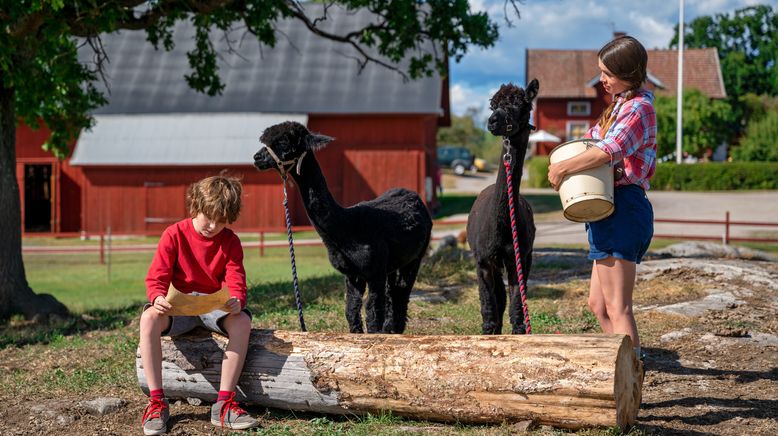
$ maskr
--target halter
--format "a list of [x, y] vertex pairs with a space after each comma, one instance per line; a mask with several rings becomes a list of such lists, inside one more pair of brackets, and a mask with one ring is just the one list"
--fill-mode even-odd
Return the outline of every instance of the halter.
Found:
[[296, 171], [299, 176], [301, 173], [301, 167], [302, 161], [304, 157], [307, 153], [307, 151], [303, 152], [300, 156], [290, 160], [283, 161], [275, 154], [271, 148], [266, 146], [265, 148], [276, 163], [277, 169], [285, 181], [288, 173], [291, 168], [296, 167]]
[[[513, 129], [513, 125], [509, 123], [506, 127], [506, 133], [503, 137], [502, 145], [504, 150], [503, 161], [505, 162], [512, 163], [512, 158], [510, 154], [510, 134]], [[536, 127], [531, 124], [528, 121], [525, 128], [529, 128], [530, 131], [536, 130]]]

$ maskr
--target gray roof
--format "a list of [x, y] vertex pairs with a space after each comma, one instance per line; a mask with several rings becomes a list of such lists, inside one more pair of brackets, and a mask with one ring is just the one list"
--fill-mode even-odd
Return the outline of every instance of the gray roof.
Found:
[[[175, 49], [169, 52], [155, 49], [146, 39], [145, 31], [123, 31], [103, 36], [102, 41], [110, 61], [106, 66], [110, 89], [109, 104], [96, 110], [95, 114], [226, 112], [305, 113], [309, 114], [426, 113], [441, 114], [441, 80], [440, 75], [404, 82], [400, 74], [371, 63], [359, 75], [359, 68], [354, 59], [356, 52], [348, 45], [324, 39], [313, 34], [298, 20], [287, 19], [277, 23], [277, 42], [275, 47], [261, 46], [253, 35], [242, 30], [235, 30], [228, 35], [238, 53], [229, 53], [225, 33], [213, 31], [211, 37], [219, 55], [220, 76], [226, 85], [222, 95], [211, 97], [190, 89], [183, 76], [191, 73], [185, 53], [194, 47], [194, 26], [188, 21], [179, 21], [174, 30]], [[366, 11], [350, 12], [331, 6], [328, 19], [319, 24], [327, 30], [343, 33], [369, 22], [375, 17]], [[79, 51], [81, 62], [91, 62], [93, 55], [87, 45]], [[312, 17], [320, 16], [321, 4], [305, 4]], [[431, 51], [432, 46], [429, 42], [426, 49]]]
[[263, 146], [258, 139], [264, 129], [272, 125], [289, 120], [307, 124], [308, 116], [303, 114], [213, 113], [196, 113], [182, 114], [169, 114], [95, 115], [96, 124], [89, 130], [82, 131], [70, 163], [74, 165], [168, 166], [185, 165], [253, 165], [252, 155]]

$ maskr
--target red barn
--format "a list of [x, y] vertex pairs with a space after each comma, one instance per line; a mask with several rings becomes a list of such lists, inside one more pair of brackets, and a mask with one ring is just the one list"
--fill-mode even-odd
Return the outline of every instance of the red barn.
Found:
[[[557, 136], [564, 142], [582, 137], [610, 102], [610, 96], [606, 94], [599, 80], [597, 50], [547, 50], [531, 49], [526, 51], [526, 79], [538, 78], [540, 89], [536, 102], [534, 120], [536, 127]], [[716, 48], [684, 50], [684, 89], [696, 88], [711, 98], [725, 98], [726, 94]], [[646, 87], [659, 95], [676, 95], [677, 79], [677, 50], [648, 50], [648, 78]], [[536, 153], [545, 155], [557, 144], [540, 142]]]
[[[348, 46], [319, 38], [293, 20], [279, 22], [279, 40], [274, 48], [261, 47], [253, 36], [232, 35], [232, 41], [220, 33], [211, 36], [220, 55], [220, 76], [226, 86], [222, 95], [212, 97], [190, 90], [183, 76], [190, 73], [186, 53], [194, 47], [192, 25], [182, 22], [174, 30], [175, 51], [156, 50], [145, 39], [145, 32], [122, 32], [102, 37], [110, 62], [107, 66], [109, 104], [93, 113], [97, 124], [80, 135], [71, 158], [60, 162], [39, 148], [47, 134], [21, 125], [17, 132], [17, 175], [22, 196], [23, 232], [101, 232], [110, 226], [114, 234], [159, 231], [172, 221], [185, 217], [184, 192], [189, 183], [225, 169], [244, 178], [244, 210], [234, 227], [239, 230], [268, 226], [283, 226], [282, 183], [276, 172], [258, 173], [253, 167], [252, 156], [260, 146], [258, 139], [263, 129], [277, 122], [296, 119], [313, 130], [337, 139], [317, 155], [334, 198], [345, 206], [371, 198], [395, 185], [418, 191], [429, 205], [435, 201], [434, 171], [437, 127], [449, 122], [448, 82], [439, 75], [407, 82], [397, 73], [371, 63], [361, 70]], [[326, 24], [341, 32], [368, 24], [374, 17], [367, 12], [353, 13], [331, 6]], [[296, 224], [309, 223], [294, 187], [290, 191], [290, 208]], [[81, 61], [88, 63], [93, 55], [84, 51]]]

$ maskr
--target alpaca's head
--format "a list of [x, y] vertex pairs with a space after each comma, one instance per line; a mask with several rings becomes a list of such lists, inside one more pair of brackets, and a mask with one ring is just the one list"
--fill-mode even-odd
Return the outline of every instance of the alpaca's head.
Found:
[[532, 108], [532, 102], [537, 95], [539, 86], [537, 79], [533, 79], [525, 89], [512, 84], [503, 84], [490, 100], [490, 109], [493, 111], [488, 120], [488, 129], [494, 136], [512, 136], [521, 131], [529, 124], [530, 115]]
[[[260, 142], [265, 145], [254, 155], [254, 164], [257, 169], [263, 170], [283, 168], [282, 174], [289, 170], [301, 161], [303, 155], [307, 152], [312, 152], [325, 146], [334, 139], [324, 135], [311, 133], [307, 128], [298, 122], [287, 121], [267, 128], [260, 137]], [[273, 153], [268, 152], [269, 148]]]

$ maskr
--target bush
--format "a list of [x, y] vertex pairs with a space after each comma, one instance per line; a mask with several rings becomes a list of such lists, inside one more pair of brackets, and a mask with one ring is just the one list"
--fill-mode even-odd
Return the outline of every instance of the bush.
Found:
[[528, 177], [527, 186], [531, 188], [551, 188], [550, 184], [548, 180], [548, 172], [549, 160], [548, 156], [535, 156], [527, 161], [525, 171], [527, 171]]
[[745, 136], [741, 141], [740, 145], [733, 150], [733, 159], [740, 161], [753, 161], [778, 162], [778, 111], [769, 111], [764, 116], [759, 119], [750, 121], [747, 127]]
[[[778, 189], [778, 163], [764, 162], [711, 162], [707, 163], [685, 164], [680, 166], [674, 163], [661, 163], [657, 165], [656, 171], [650, 182], [652, 190], [674, 190], [691, 191], [724, 190]], [[548, 156], [536, 156], [527, 161], [526, 168], [528, 175], [527, 187], [534, 188], [546, 188], [550, 187], [547, 177], [549, 161]]]
[[778, 189], [778, 163], [756, 162], [740, 162], [722, 163], [712, 162], [708, 163], [688, 164], [679, 165], [672, 163], [661, 163], [657, 165], [656, 172], [651, 180], [651, 189], [660, 190], [677, 190], [690, 191], [723, 190], [770, 189]]
[[[711, 99], [696, 89], [684, 90], [683, 111], [683, 151], [698, 157], [702, 156], [708, 148], [714, 149], [717, 145], [727, 141], [732, 134], [732, 129], [736, 119], [731, 106], [726, 100]], [[656, 141], [658, 146], [657, 153], [659, 157], [667, 155], [675, 151], [676, 137], [676, 97], [658, 95], [654, 104], [657, 116], [657, 134]]]

